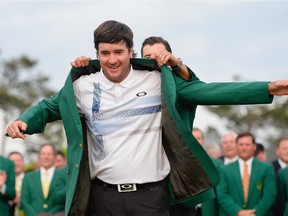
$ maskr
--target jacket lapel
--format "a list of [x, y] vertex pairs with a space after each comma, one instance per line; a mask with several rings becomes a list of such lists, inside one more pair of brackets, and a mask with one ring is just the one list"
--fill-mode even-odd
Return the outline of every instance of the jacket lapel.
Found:
[[235, 190], [238, 190], [239, 195], [244, 202], [244, 195], [242, 183], [242, 179], [240, 171], [239, 163], [238, 160], [234, 162], [233, 163], [232, 173], [234, 180], [235, 184], [235, 188], [238, 188]]
[[39, 188], [39, 196], [44, 198], [42, 187], [41, 179], [41, 175], [40, 168], [35, 174], [35, 179], [36, 177], [35, 182], [35, 188]]
[[[251, 199], [252, 193], [255, 193], [255, 189], [261, 190], [262, 189], [262, 185], [256, 185], [259, 174], [261, 174], [260, 170], [261, 166], [260, 168], [259, 163], [256, 159], [253, 159], [251, 170], [249, 186], [248, 197], [248, 202]], [[261, 184], [261, 182], [258, 183]], [[257, 188], [261, 187], [260, 188], [260, 189]], [[254, 171], [257, 170], [256, 172]]]

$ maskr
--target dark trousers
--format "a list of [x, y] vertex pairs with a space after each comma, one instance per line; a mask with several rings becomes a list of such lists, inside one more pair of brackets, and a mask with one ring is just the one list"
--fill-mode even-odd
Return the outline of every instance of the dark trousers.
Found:
[[118, 192], [118, 190], [110, 187], [106, 187], [105, 184], [102, 185], [92, 181], [92, 192], [91, 196], [93, 205], [93, 215], [98, 216], [169, 216], [169, 197], [167, 187], [165, 181], [158, 182], [132, 192]]
[[177, 205], [170, 206], [170, 216], [195, 216], [195, 208], [194, 206], [190, 207], [187, 207], [181, 204], [177, 204]]

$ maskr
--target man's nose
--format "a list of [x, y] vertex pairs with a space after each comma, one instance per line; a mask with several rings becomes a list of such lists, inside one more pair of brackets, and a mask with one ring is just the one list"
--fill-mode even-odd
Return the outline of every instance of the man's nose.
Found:
[[113, 54], [112, 53], [109, 57], [109, 63], [111, 64], [115, 64], [117, 61], [117, 56]]

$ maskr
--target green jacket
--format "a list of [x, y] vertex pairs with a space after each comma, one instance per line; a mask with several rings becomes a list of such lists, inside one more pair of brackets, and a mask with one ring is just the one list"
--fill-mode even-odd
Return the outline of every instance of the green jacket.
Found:
[[0, 190], [0, 215], [3, 216], [9, 216], [9, 204], [8, 202], [9, 200], [13, 200], [16, 194], [15, 189], [15, 176], [14, 163], [10, 160], [1, 156], [0, 157], [0, 170], [5, 171], [7, 176], [6, 185], [6, 190], [5, 194], [2, 194]]
[[279, 189], [280, 193], [281, 200], [285, 206], [283, 216], [287, 216], [288, 214], [288, 167], [285, 168], [280, 170], [278, 174], [279, 179], [280, 191]]
[[[161, 67], [162, 99], [162, 118], [163, 144], [171, 166], [171, 172], [169, 176], [169, 186], [171, 194], [171, 203], [182, 203], [186, 205], [195, 205], [214, 197], [213, 187], [219, 182], [220, 178], [218, 172], [210, 158], [205, 151], [197, 142], [191, 133], [196, 109], [197, 105], [234, 104], [247, 104], [272, 103], [272, 97], [268, 95], [268, 82], [246, 83], [221, 83], [207, 84], [200, 81], [194, 76], [191, 82], [183, 80], [173, 73], [168, 66]], [[87, 68], [77, 69], [72, 68], [63, 88], [55, 95], [40, 102], [21, 115], [18, 119], [27, 123], [28, 127], [26, 133], [30, 134], [43, 132], [46, 124], [50, 122], [62, 119], [66, 133], [68, 145], [67, 152], [68, 156], [67, 179], [67, 191], [65, 213], [71, 215], [85, 215], [88, 206], [90, 186], [90, 177], [85, 132], [86, 134], [85, 125], [81, 123], [81, 119], [78, 112], [73, 91], [73, 81], [82, 75], [98, 72], [100, 68], [98, 60], [92, 60]], [[156, 70], [155, 60], [147, 59], [132, 59], [131, 63], [135, 69]]]
[[49, 213], [53, 214], [59, 212], [63, 212], [65, 208], [65, 198], [59, 196], [59, 191], [66, 187], [65, 177], [59, 170], [55, 170], [49, 189], [48, 196], [44, 199], [41, 183], [41, 179], [40, 170], [35, 170], [37, 171], [33, 171], [26, 173], [23, 182], [21, 192], [21, 208], [24, 212], [25, 215], [30, 216], [35, 216], [40, 213]]
[[[216, 187], [214, 188], [214, 192], [216, 196], [216, 197], [207, 201], [203, 203], [202, 202], [201, 215], [204, 216], [218, 216], [219, 214], [219, 205], [217, 199]], [[219, 171], [223, 165], [223, 162], [219, 159], [211, 158], [217, 169]]]
[[270, 209], [276, 197], [277, 191], [276, 186], [275, 177], [272, 165], [268, 163], [262, 162], [256, 159], [253, 159], [248, 193], [248, 199], [246, 205], [244, 202], [244, 198], [241, 177], [238, 160], [232, 163], [222, 167], [221, 172], [221, 180], [218, 186], [216, 187], [217, 191], [217, 198], [220, 205], [220, 216], [228, 216], [237, 215], [237, 212], [243, 209], [256, 209], [256, 216], [266, 216], [271, 215]]

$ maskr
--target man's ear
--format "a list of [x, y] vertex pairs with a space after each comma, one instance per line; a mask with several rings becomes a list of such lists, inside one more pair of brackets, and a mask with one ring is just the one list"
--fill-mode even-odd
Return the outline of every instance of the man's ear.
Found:
[[130, 58], [136, 57], [135, 56], [133, 48], [130, 48], [130, 50], [129, 54]]

